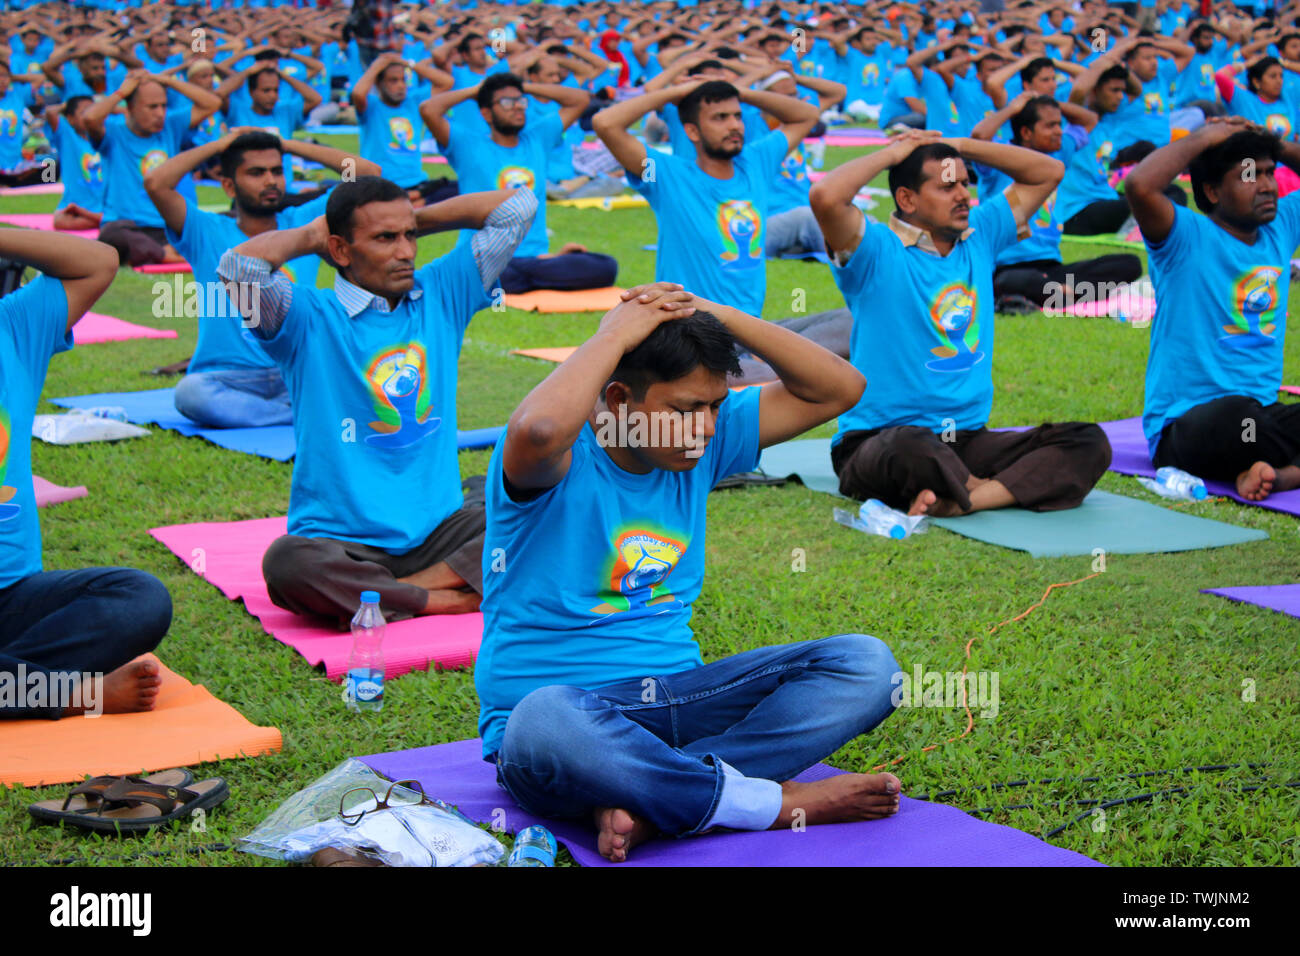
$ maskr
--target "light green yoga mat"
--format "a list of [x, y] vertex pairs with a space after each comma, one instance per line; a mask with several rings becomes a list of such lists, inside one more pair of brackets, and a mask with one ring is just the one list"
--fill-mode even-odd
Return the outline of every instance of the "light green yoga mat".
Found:
[[[956, 518], [932, 519], [935, 525], [978, 541], [1027, 552], [1036, 558], [1089, 555], [1099, 548], [1110, 554], [1160, 553], [1211, 548], [1267, 539], [1268, 533], [1199, 517], [1117, 494], [1093, 490], [1078, 508], [1054, 512], [1033, 512], [1017, 508], [981, 512]], [[813, 439], [783, 443], [764, 450], [759, 468], [771, 476], [798, 476], [808, 488], [838, 495], [838, 481], [831, 468], [828, 439]]]

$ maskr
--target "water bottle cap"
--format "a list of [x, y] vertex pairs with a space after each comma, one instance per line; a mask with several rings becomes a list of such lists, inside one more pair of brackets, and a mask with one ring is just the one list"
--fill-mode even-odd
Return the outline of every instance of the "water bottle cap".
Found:
[[890, 528], [890, 537], [894, 539], [904, 539], [907, 535], [906, 530], [900, 525], [895, 525]]
[[1197, 484], [1191, 488], [1193, 498], [1196, 500], [1204, 500], [1207, 496], [1207, 490], [1203, 485]]
[[379, 592], [371, 590], [366, 590], [361, 593], [361, 603], [379, 604], [380, 596]]

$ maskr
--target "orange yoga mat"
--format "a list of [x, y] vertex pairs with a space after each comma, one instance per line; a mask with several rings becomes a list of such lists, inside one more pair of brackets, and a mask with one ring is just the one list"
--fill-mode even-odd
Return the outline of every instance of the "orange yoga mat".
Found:
[[35, 786], [81, 781], [86, 775], [122, 774], [146, 772], [218, 760], [280, 752], [283, 743], [278, 728], [255, 726], [231, 706], [213, 696], [204, 686], [194, 685], [160, 663], [163, 682], [155, 710], [143, 713], [104, 715], [96, 718], [69, 717], [58, 720], [0, 720], [0, 784]]
[[505, 295], [504, 300], [506, 306], [527, 311], [535, 311], [543, 313], [555, 313], [593, 311], [607, 312], [621, 302], [620, 296], [624, 289], [617, 287], [573, 291], [540, 290], [514, 295]]
[[556, 363], [561, 363], [565, 361], [576, 351], [578, 347], [556, 347], [552, 348], [517, 349], [511, 350], [511, 354], [535, 358]]

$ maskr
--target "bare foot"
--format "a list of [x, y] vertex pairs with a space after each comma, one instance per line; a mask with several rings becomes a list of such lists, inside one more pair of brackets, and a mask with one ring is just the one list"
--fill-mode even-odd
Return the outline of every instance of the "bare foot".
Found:
[[467, 582], [454, 571], [450, 567], [446, 562], [440, 561], [422, 570], [397, 579], [402, 582], [411, 584], [428, 590], [459, 589], [467, 587]]
[[184, 263], [186, 260], [169, 244], [165, 244], [164, 247], [163, 263]]
[[612, 862], [622, 862], [626, 860], [628, 852], [635, 846], [654, 836], [657, 831], [649, 822], [620, 808], [598, 808], [594, 814], [595, 822], [598, 832], [598, 849], [601, 855]]
[[[161, 680], [158, 663], [151, 659], [137, 659], [124, 665], [96, 680], [97, 685], [92, 703], [100, 713], [109, 714], [148, 711], [154, 708], [161, 684]], [[86, 712], [90, 708], [83, 706], [66, 708], [65, 715], [74, 715]], [[90, 696], [83, 690], [83, 702]]]
[[1252, 501], [1260, 501], [1267, 497], [1272, 491], [1277, 476], [1272, 466], [1265, 462], [1259, 461], [1237, 476], [1236, 483], [1237, 493], [1244, 499]]
[[919, 515], [928, 514], [931, 507], [935, 505], [937, 501], [937, 497], [934, 492], [927, 490], [922, 490], [914, 499], [908, 511], [908, 515]]
[[959, 504], [951, 500], [939, 498], [934, 492], [927, 489], [919, 492], [908, 511], [908, 515], [925, 515], [938, 518], [957, 516], [964, 513]]
[[786, 829], [797, 821], [807, 824], [822, 824], [873, 820], [891, 816], [898, 811], [901, 784], [897, 777], [889, 773], [870, 774], [844, 774], [811, 783], [788, 781], [781, 784], [783, 797], [781, 813], [770, 829]]
[[481, 596], [471, 588], [464, 589], [440, 589], [427, 591], [426, 606], [421, 613], [425, 615], [470, 613], [480, 610]]

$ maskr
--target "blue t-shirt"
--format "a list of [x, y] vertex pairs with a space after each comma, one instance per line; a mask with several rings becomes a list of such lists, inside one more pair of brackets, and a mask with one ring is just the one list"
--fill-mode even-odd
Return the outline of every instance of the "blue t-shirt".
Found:
[[24, 84], [13, 84], [0, 100], [0, 169], [13, 169], [19, 166], [23, 159], [21, 149], [24, 136], [24, 110], [30, 105], [32, 98], [28, 87]]
[[1195, 53], [1189, 63], [1177, 76], [1174, 103], [1175, 107], [1184, 107], [1196, 99], [1217, 103], [1220, 99], [1214, 74], [1228, 62], [1228, 58], [1211, 49], [1208, 53]]
[[916, 99], [922, 98], [921, 91], [910, 68], [903, 67], [894, 71], [886, 84], [882, 101], [879, 126], [884, 129], [891, 125], [896, 118], [912, 111], [912, 107], [905, 102], [904, 97]]
[[[673, 155], [694, 161], [697, 155], [695, 144], [688, 138], [675, 103], [669, 103], [660, 108], [659, 114], [668, 128], [669, 140]], [[760, 109], [746, 103], [741, 103], [741, 112], [746, 143], [751, 143], [764, 136], [770, 131]]]
[[458, 358], [466, 327], [475, 312], [490, 304], [469, 243], [461, 243], [442, 257], [415, 271], [414, 287], [391, 313], [369, 307], [350, 319], [333, 291], [295, 284], [291, 306], [274, 338], [258, 341], [279, 365], [293, 404], [296, 445], [288, 518], [289, 534], [355, 542], [402, 554], [422, 544], [433, 530], [463, 503], [457, 459], [456, 391]]
[[64, 190], [57, 208], [61, 209], [71, 204], [75, 204], [90, 212], [103, 212], [104, 180], [100, 154], [92, 148], [88, 141], [74, 130], [66, 117], [60, 117], [57, 127], [52, 134], [57, 157], [60, 179], [64, 185]]
[[869, 105], [881, 104], [885, 93], [885, 85], [881, 78], [889, 71], [889, 44], [880, 43], [873, 54], [867, 54], [856, 48], [849, 46], [844, 57], [837, 58], [838, 80], [848, 87], [845, 103], [850, 104], [859, 100]]
[[[270, 114], [263, 114], [255, 111], [251, 97], [246, 86], [237, 89], [228, 97], [227, 122], [232, 127], [248, 126], [260, 128], [286, 139], [291, 139], [295, 130], [303, 124], [303, 99], [291, 88], [285, 91], [283, 83], [278, 101]], [[286, 152], [283, 155], [283, 167], [286, 185], [293, 181], [292, 155]]]
[[1117, 151], [1140, 140], [1150, 141], [1158, 147], [1169, 144], [1171, 137], [1169, 110], [1172, 101], [1170, 87], [1176, 68], [1171, 60], [1161, 60], [1157, 74], [1153, 79], [1142, 83], [1142, 92], [1140, 96], [1125, 101], [1116, 114], [1120, 121], [1115, 144]]
[[1121, 124], [1118, 113], [1104, 114], [1090, 133], [1084, 146], [1076, 151], [1067, 166], [1065, 175], [1057, 191], [1055, 213], [1060, 223], [1064, 223], [1094, 201], [1120, 198], [1109, 182], [1110, 163], [1117, 149], [1118, 128]]
[[944, 258], [903, 243], [889, 226], [868, 219], [861, 242], [845, 266], [832, 266], [833, 275], [854, 317], [850, 346], [850, 362], [867, 377], [868, 386], [857, 406], [840, 416], [835, 443], [849, 431], [915, 424], [941, 433], [952, 422], [956, 429], [978, 429], [987, 423], [994, 393], [991, 372], [994, 337], [992, 276], [997, 253], [1016, 240], [1017, 228], [1005, 196], [999, 196], [972, 209], [969, 224], [973, 232]]
[[383, 177], [404, 187], [416, 185], [425, 179], [419, 145], [423, 138], [424, 124], [419, 112], [420, 100], [414, 96], [409, 96], [397, 106], [388, 105], [378, 93], [372, 90], [366, 100], [366, 108], [360, 115], [361, 134], [360, 139], [360, 156], [383, 166]]
[[71, 61], [63, 64], [61, 71], [64, 79], [63, 100], [79, 95], [89, 96], [96, 100], [118, 89], [124, 83], [128, 71], [122, 64], [115, 62], [107, 65], [104, 92], [98, 93], [92, 90], [86, 82], [77, 63]]
[[1158, 309], [1153, 320], [1145, 384], [1143, 429], [1153, 456], [1165, 425], [1197, 406], [1228, 395], [1248, 396], [1267, 406], [1275, 402], [1281, 381], [1290, 277], [1290, 259], [1300, 241], [1300, 193], [1281, 198], [1275, 220], [1260, 227], [1253, 246], [1237, 240], [1206, 217], [1176, 205], [1173, 229], [1159, 246], [1146, 242]]
[[974, 127], [987, 116], [996, 111], [992, 99], [984, 89], [973, 66], [968, 69], [967, 76], [955, 75], [951, 96], [959, 118], [957, 129], [963, 135], [969, 136]]
[[530, 257], [545, 254], [549, 247], [546, 228], [546, 174], [548, 155], [563, 136], [563, 123], [558, 112], [541, 118], [530, 118], [518, 135], [517, 145], [513, 147], [500, 146], [488, 136], [476, 136], [474, 131], [458, 123], [452, 124], [444, 154], [457, 174], [461, 191], [467, 193], [509, 188], [529, 188], [538, 199], [539, 210], [526, 236], [515, 252], [515, 257]]
[[[1062, 224], [1056, 214], [1057, 191], [1053, 192], [1027, 223], [1031, 233], [1001, 250], [996, 257], [996, 267], [1023, 262], [1051, 260], [1058, 262], [1062, 261], [1060, 251]], [[984, 164], [978, 164], [980, 202], [988, 202], [1004, 192], [1014, 182], [1009, 175]], [[1073, 139], [1067, 135], [1062, 137], [1062, 148], [1049, 155], [1068, 166], [1078, 148]]]
[[40, 274], [27, 285], [0, 299], [0, 589], [42, 570], [41, 538], [32, 479], [30, 445], [34, 414], [44, 383], [49, 361], [53, 354], [73, 348], [73, 336], [67, 329], [68, 305], [62, 281]]
[[[528, 502], [514, 502], [505, 491], [500, 442], [491, 457], [486, 480], [487, 529], [484, 544], [483, 640], [475, 668], [475, 684], [481, 706], [479, 726], [485, 758], [498, 751], [510, 712], [528, 693], [543, 686], [568, 685], [593, 689], [621, 682], [683, 671], [703, 664], [689, 622], [704, 576], [707, 493], [726, 475], [755, 469], [759, 454], [759, 388], [729, 394], [719, 409], [715, 432], [693, 469], [677, 472], [659, 469], [640, 475], [622, 470], [600, 445], [589, 423], [573, 446], [570, 467], [560, 483]], [[503, 571], [494, 559], [507, 555]]]
[[[187, 371], [192, 372], [238, 369], [256, 369], [274, 367], [274, 362], [242, 326], [238, 312], [223, 291], [215, 315], [208, 312], [208, 290], [223, 288], [216, 270], [222, 254], [249, 239], [232, 217], [200, 210], [193, 201], [187, 200], [186, 220], [181, 235], [166, 227], [166, 239], [192, 267], [193, 279], [201, 293], [198, 297], [198, 339]], [[289, 207], [276, 215], [276, 228], [282, 230], [302, 226], [323, 214], [329, 197], [327, 193], [297, 207]], [[317, 282], [321, 259], [314, 254], [290, 260], [279, 269], [290, 281], [314, 287]], [[161, 277], [169, 286], [173, 277]]]
[[926, 128], [940, 130], [944, 136], [961, 136], [961, 121], [956, 104], [946, 83], [940, 74], [932, 70], [924, 69], [919, 89], [921, 97], [926, 102]]
[[145, 174], [179, 152], [182, 140], [190, 128], [191, 107], [187, 106], [180, 109], [168, 111], [163, 129], [144, 138], [128, 130], [125, 116], [118, 114], [106, 118], [103, 140], [96, 145], [104, 164], [105, 193], [103, 222], [107, 223], [121, 219], [132, 219], [138, 226], [161, 228], [164, 224], [160, 215], [144, 190], [143, 181]]
[[1295, 114], [1295, 101], [1284, 93], [1281, 99], [1270, 103], [1266, 102], [1257, 94], [1239, 85], [1234, 88], [1232, 99], [1226, 104], [1229, 114], [1241, 116], [1254, 123], [1263, 126], [1283, 140], [1294, 140], [1295, 132], [1294, 118]]
[[770, 217], [798, 207], [809, 205], [809, 191], [811, 183], [806, 155], [801, 142], [782, 159], [778, 174], [773, 181], [769, 212]]
[[732, 306], [752, 315], [762, 315], [766, 284], [765, 229], [770, 212], [772, 184], [790, 147], [784, 131], [776, 128], [757, 141], [747, 144], [733, 161], [733, 176], [727, 180], [714, 178], [698, 167], [694, 156], [687, 158], [650, 152], [652, 178], [628, 173], [628, 182], [647, 199], [656, 214], [658, 233], [655, 281], [675, 282], [708, 299]]

